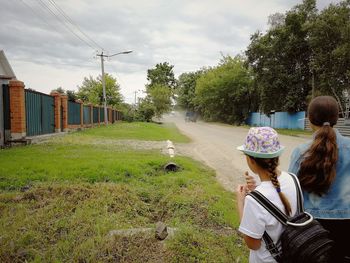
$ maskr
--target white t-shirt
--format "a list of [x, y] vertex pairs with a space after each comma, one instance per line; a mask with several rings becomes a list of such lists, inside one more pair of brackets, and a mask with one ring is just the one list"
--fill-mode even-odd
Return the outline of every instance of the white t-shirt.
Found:
[[[265, 230], [273, 240], [276, 245], [279, 240], [279, 238], [283, 230], [283, 225], [254, 199], [250, 196], [245, 197], [243, 216], [239, 228], [240, 232], [250, 237], [257, 239], [261, 239]], [[295, 184], [292, 177], [287, 172], [282, 172], [278, 179], [282, 191], [288, 199], [291, 205], [293, 215], [295, 214], [297, 206], [297, 194]], [[256, 189], [280, 209], [281, 211], [285, 211], [283, 204], [273, 184], [269, 181], [262, 181], [261, 184], [256, 187]], [[249, 263], [276, 262], [273, 258], [270, 252], [266, 249], [265, 244], [262, 239], [261, 248], [257, 250], [250, 250]]]

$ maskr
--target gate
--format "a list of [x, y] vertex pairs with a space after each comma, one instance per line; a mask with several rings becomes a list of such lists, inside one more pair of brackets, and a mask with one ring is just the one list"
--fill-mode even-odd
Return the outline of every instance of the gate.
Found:
[[46, 134], [55, 132], [55, 125], [54, 102], [54, 97], [38, 92], [26, 89], [25, 92], [26, 121], [27, 136], [32, 136]]
[[10, 123], [10, 105], [9, 88], [8, 84], [1, 84], [0, 87], [0, 146], [3, 146], [6, 142], [6, 141], [10, 139], [10, 128], [11, 130]]

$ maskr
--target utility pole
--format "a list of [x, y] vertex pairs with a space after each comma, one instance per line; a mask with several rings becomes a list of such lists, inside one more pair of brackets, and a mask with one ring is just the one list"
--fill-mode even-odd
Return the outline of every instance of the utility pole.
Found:
[[136, 106], [137, 92], [138, 91], [133, 92], [135, 93], [134, 99], [135, 101], [135, 106]]
[[104, 116], [105, 124], [108, 125], [107, 106], [106, 95], [105, 82], [104, 65], [104, 57], [107, 57], [107, 55], [104, 55], [102, 50], [101, 54], [97, 54], [97, 56], [100, 56], [101, 60], [102, 78], [103, 95], [104, 107]]
[[108, 119], [107, 108], [106, 91], [105, 82], [104, 65], [104, 57], [110, 57], [115, 56], [121, 54], [128, 54], [132, 52], [132, 50], [127, 50], [129, 51], [125, 51], [117, 53], [110, 55], [105, 55], [102, 50], [101, 53], [102, 54], [98, 54], [95, 56], [99, 56], [101, 59], [102, 80], [103, 93], [104, 109], [104, 116], [105, 124], [108, 125]]

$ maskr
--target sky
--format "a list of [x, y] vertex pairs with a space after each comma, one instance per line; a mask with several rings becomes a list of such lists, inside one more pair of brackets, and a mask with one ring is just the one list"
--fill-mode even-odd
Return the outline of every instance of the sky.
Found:
[[[303, 1], [280, 0], [146, 0], [9, 0], [0, 0], [0, 47], [5, 53], [18, 80], [23, 81], [26, 87], [45, 93], [61, 86], [64, 90], [77, 90], [84, 78], [90, 76], [95, 78], [101, 74], [101, 59], [95, 55], [103, 52], [110, 55], [129, 50], [134, 51], [129, 54], [122, 54], [111, 57], [104, 62], [105, 71], [117, 79], [126, 102], [134, 104], [135, 96], [143, 98], [147, 77], [147, 70], [155, 67], [157, 63], [167, 62], [174, 66], [174, 72], [176, 77], [185, 72], [195, 71], [203, 67], [216, 66], [224, 54], [234, 56], [243, 52], [249, 44], [251, 35], [258, 30], [265, 31], [268, 27], [268, 16], [277, 12], [284, 13]], [[317, 8], [321, 9], [338, 0], [317, 0]]]

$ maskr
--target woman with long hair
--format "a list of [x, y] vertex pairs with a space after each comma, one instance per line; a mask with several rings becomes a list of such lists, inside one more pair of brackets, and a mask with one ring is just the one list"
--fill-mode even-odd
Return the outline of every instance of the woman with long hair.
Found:
[[313, 215], [326, 229], [330, 231], [330, 237], [335, 241], [332, 262], [350, 262], [350, 249], [347, 241], [350, 236], [350, 138], [343, 137], [333, 126], [338, 122], [339, 110], [337, 101], [332, 96], [320, 96], [313, 99], [310, 103], [308, 109], [308, 117], [311, 127], [314, 132], [313, 139], [310, 143], [303, 144], [299, 146], [293, 151], [289, 168], [289, 172], [295, 173], [298, 177], [303, 190], [305, 210]]

